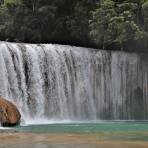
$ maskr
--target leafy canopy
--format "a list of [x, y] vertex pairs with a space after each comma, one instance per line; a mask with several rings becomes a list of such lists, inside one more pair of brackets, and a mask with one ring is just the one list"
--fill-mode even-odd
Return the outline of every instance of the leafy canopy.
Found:
[[[148, 1], [139, 0], [135, 1], [131, 0], [122, 0], [124, 1], [116, 0], [103, 0], [102, 2], [98, 4], [96, 10], [92, 12], [92, 18], [90, 22], [91, 31], [90, 34], [94, 40], [100, 47], [107, 48], [111, 47], [112, 48], [114, 47], [122, 49], [130, 47], [131, 48], [136, 48], [135, 45], [138, 47], [139, 45], [143, 47], [141, 48], [146, 48], [147, 46], [147, 40], [148, 34], [147, 30], [148, 18], [147, 20], [148, 12], [147, 5]], [[143, 14], [144, 11], [144, 16]]]

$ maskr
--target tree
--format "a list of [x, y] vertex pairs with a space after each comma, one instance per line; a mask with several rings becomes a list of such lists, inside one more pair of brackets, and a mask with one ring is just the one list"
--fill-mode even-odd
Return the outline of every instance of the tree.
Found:
[[137, 14], [138, 9], [140, 11], [142, 7], [142, 3], [136, 2], [137, 1], [134, 2], [130, 0], [119, 1], [111, 0], [104, 0], [98, 5], [96, 10], [92, 12], [92, 19], [90, 22], [91, 31], [91, 35], [94, 39], [94, 40], [100, 47], [105, 48], [121, 48], [119, 49], [135, 48], [140, 45], [142, 49], [143, 48], [146, 48], [145, 44], [147, 36], [147, 32], [142, 28], [141, 18], [138, 17], [143, 15], [141, 14]]
[[5, 38], [9, 37], [12, 40], [17, 39], [23, 42], [43, 42], [50, 43], [48, 42], [56, 43], [71, 44], [87, 46], [90, 42], [89, 33], [89, 26], [90, 12], [95, 6], [95, 0], [47, 0], [3, 0], [3, 9], [1, 8], [3, 20], [5, 20], [0, 23], [2, 24], [0, 34]]
[[93, 38], [97, 45], [98, 43], [99, 47], [103, 48], [103, 50], [107, 46], [113, 42], [114, 38], [112, 35], [114, 34], [112, 33], [116, 33], [114, 30], [114, 32], [109, 29], [109, 25], [112, 26], [108, 23], [110, 23], [111, 19], [112, 18], [116, 16], [116, 13], [114, 7], [115, 3], [111, 0], [106, 0], [106, 1], [99, 3], [98, 6], [96, 10], [92, 12], [92, 20], [90, 20], [90, 24], [91, 30], [90, 34]]
[[6, 40], [13, 41], [18, 40], [23, 42], [40, 43], [51, 43], [70, 44], [79, 46], [96, 47], [107, 49], [127, 49], [146, 48], [148, 43], [148, 0], [82, 0], [18, 0], [0, 0], [0, 40]]
[[148, 33], [148, 0], [147, 1], [146, 0], [144, 4], [143, 2], [142, 9], [144, 17], [144, 28]]

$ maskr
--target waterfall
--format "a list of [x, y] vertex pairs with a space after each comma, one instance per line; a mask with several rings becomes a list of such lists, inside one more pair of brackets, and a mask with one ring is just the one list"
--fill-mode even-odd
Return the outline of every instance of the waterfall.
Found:
[[46, 44], [41, 44], [37, 45], [33, 44], [28, 44], [0, 42], [0, 95], [15, 103], [22, 113], [24, 119], [46, 119], [53, 120], [51, 119], [66, 120], [96, 120], [100, 119], [107, 120], [143, 120], [148, 119], [148, 55], [144, 54], [129, 53], [113, 51], [106, 51], [84, 48], [60, 45]]

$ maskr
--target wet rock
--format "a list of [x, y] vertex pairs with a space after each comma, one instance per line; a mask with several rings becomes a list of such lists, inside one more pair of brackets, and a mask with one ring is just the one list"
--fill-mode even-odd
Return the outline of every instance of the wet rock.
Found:
[[9, 101], [1, 97], [0, 98], [0, 122], [2, 126], [14, 126], [19, 124], [20, 123], [21, 115], [19, 111], [15, 105]]

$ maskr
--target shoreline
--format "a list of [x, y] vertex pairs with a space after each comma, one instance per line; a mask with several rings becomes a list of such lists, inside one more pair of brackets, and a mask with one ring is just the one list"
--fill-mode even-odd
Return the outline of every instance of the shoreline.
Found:
[[97, 148], [98, 145], [99, 147], [100, 148], [109, 148], [107, 147], [114, 148], [147, 148], [148, 146], [148, 142], [146, 141], [133, 141], [113, 140], [109, 140], [103, 139], [101, 138], [105, 135], [101, 136], [101, 134], [76, 134], [50, 133], [46, 134], [40, 133], [32, 133], [14, 132], [11, 132], [7, 133], [1, 133], [0, 136], [0, 148], [9, 146], [11, 148], [16, 148], [22, 145], [26, 148], [34, 148], [38, 146], [41, 148], [42, 148], [42, 146], [46, 148], [47, 147], [52, 145], [57, 147], [55, 148], [60, 148], [61, 144], [62, 146], [62, 148], [66, 148], [70, 146], [76, 147], [74, 146], [79, 146], [79, 148], [89, 147], [93, 148]]

